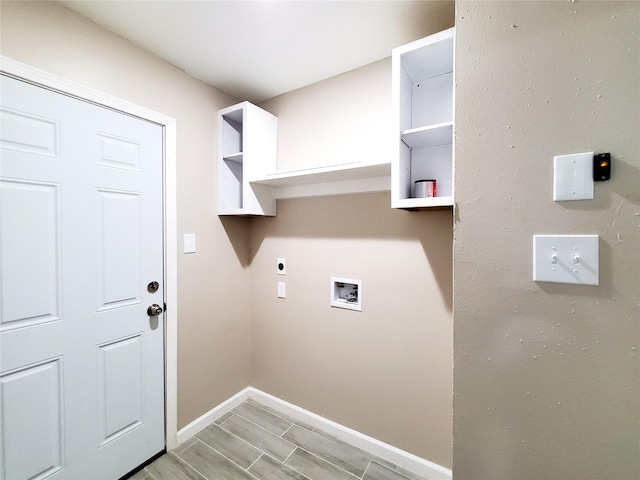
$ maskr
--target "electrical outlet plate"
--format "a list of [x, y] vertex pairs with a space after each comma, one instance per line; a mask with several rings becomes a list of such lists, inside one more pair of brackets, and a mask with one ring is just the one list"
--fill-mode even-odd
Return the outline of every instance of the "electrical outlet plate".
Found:
[[277, 258], [277, 267], [276, 265], [278, 275], [286, 275], [286, 260], [283, 258]]
[[330, 286], [331, 293], [330, 300], [331, 306], [341, 308], [359, 311], [362, 311], [362, 282], [363, 281], [339, 277], [331, 277]]
[[567, 283], [585, 285], [599, 285], [599, 256], [598, 245], [599, 239], [598, 235], [533, 235], [533, 280], [541, 282]]

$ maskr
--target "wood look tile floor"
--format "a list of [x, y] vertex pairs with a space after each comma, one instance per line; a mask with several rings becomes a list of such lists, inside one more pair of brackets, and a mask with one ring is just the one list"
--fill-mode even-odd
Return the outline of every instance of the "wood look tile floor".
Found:
[[350, 480], [427, 480], [422, 477], [337, 439], [319, 430], [296, 421], [252, 400], [248, 400], [172, 452], [165, 454], [129, 478], [129, 480]]

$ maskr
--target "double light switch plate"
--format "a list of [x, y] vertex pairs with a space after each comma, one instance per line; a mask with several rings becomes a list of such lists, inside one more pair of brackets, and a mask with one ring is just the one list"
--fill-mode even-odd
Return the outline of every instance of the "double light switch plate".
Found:
[[598, 235], [534, 235], [533, 244], [533, 281], [545, 282], [564, 283], [587, 285], [599, 285], [599, 264]]

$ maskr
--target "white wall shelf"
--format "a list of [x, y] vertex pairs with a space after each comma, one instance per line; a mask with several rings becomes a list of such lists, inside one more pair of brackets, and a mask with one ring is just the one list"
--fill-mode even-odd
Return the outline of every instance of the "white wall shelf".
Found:
[[[392, 90], [394, 123], [394, 135], [398, 144], [397, 156], [392, 159], [391, 182], [392, 207], [406, 209], [451, 208], [454, 204], [453, 178], [454, 166], [454, 111], [453, 107], [454, 93], [454, 49], [455, 29], [452, 28], [397, 48], [392, 51]], [[417, 180], [436, 179], [436, 197], [415, 198], [413, 188]]]
[[390, 190], [390, 163], [366, 164], [359, 162], [293, 170], [277, 171], [252, 181], [252, 185], [261, 185], [269, 188], [273, 196], [277, 199], [332, 195], [384, 191]]
[[[426, 199], [422, 198], [410, 198], [398, 200], [394, 208], [398, 208], [408, 210], [421, 210], [425, 208], [436, 209], [449, 209], [453, 204], [454, 200], [452, 196], [438, 196], [436, 197]], [[425, 200], [428, 200], [428, 204], [425, 204]]]

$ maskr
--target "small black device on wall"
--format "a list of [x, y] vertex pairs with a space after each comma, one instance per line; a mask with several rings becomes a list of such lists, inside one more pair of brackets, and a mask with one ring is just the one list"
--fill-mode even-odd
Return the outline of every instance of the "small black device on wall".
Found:
[[605, 181], [610, 179], [611, 175], [611, 162], [610, 153], [603, 153], [599, 154], [595, 154], [593, 160], [593, 181]]

